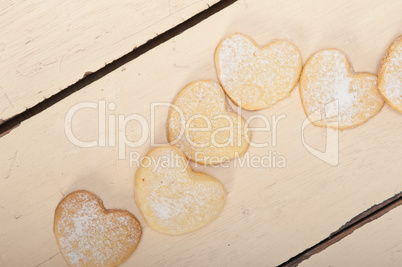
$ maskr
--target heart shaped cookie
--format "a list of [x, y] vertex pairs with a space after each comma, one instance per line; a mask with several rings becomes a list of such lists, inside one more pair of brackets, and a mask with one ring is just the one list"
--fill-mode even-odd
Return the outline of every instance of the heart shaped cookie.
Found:
[[377, 88], [377, 79], [376, 75], [367, 73], [353, 73], [351, 66], [345, 54], [337, 49], [326, 49], [318, 52], [311, 56], [305, 65], [302, 72], [300, 82], [300, 93], [305, 112], [312, 123], [317, 126], [344, 129], [355, 127], [365, 122], [379, 112], [383, 106], [384, 101]]
[[167, 127], [167, 135], [169, 143], [176, 146], [181, 149], [190, 160], [204, 164], [215, 164], [238, 157], [245, 153], [250, 143], [250, 138], [245, 121], [240, 115], [229, 110], [224, 92], [217, 82], [209, 81], [198, 81], [189, 84], [178, 94], [169, 113]]
[[240, 34], [234, 34], [224, 39], [217, 47], [215, 53], [215, 63], [219, 80], [223, 88], [230, 98], [238, 105], [247, 110], [258, 110], [267, 108], [284, 98], [291, 95], [289, 94], [297, 84], [302, 68], [302, 60], [301, 55], [297, 47], [293, 44], [287, 41], [281, 40], [275, 41], [262, 48], [257, 45], [254, 40], [247, 36]]
[[117, 210], [105, 210], [101, 199], [95, 195], [87, 191], [77, 191], [70, 194], [63, 199], [56, 208], [54, 222], [54, 233], [59, 247], [65, 259], [70, 266], [115, 266], [126, 260], [135, 250], [140, 240], [142, 231], [139, 223], [135, 217], [127, 211]]
[[152, 149], [143, 159], [141, 167], [138, 170], [135, 177], [135, 200], [143, 215], [148, 225], [155, 230], [164, 233], [174, 235], [186, 233], [199, 229], [213, 220], [220, 212], [224, 206], [225, 198], [225, 191], [223, 185], [213, 177], [203, 173], [193, 172], [190, 167], [182, 151], [175, 147], [171, 146], [165, 146]]
[[391, 45], [388, 49], [386, 54], [380, 65], [378, 73], [378, 88], [380, 92], [384, 97], [388, 104], [397, 111], [402, 112], [402, 36], [399, 36]]

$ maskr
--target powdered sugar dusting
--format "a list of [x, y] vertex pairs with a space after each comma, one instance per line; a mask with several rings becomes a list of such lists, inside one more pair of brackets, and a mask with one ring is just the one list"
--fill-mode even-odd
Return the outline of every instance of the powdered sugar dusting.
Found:
[[387, 79], [385, 85], [385, 95], [390, 102], [396, 103], [401, 106], [402, 102], [402, 77], [401, 72], [402, 74], [402, 68], [401, 71], [395, 75]]
[[[385, 98], [391, 103], [399, 108], [402, 113], [402, 37], [399, 37], [395, 42], [389, 49], [389, 56], [385, 60], [383, 68], [384, 74], [381, 78], [382, 78], [384, 83], [382, 92]], [[378, 72], [382, 74], [382, 71]]]
[[[186, 156], [191, 159], [204, 164], [211, 164], [210, 157], [220, 158], [225, 157], [233, 158], [236, 152], [240, 154], [248, 148], [248, 142], [245, 136], [246, 132], [245, 121], [235, 113], [227, 110], [226, 105], [226, 99], [223, 91], [218, 83], [211, 81], [199, 81], [186, 86], [179, 94], [173, 104], [180, 110], [172, 109], [168, 119], [168, 130], [169, 142], [175, 145], [185, 152]], [[184, 132], [187, 128], [191, 128], [196, 130]]]
[[58, 206], [55, 222], [55, 233], [60, 248], [68, 263], [73, 266], [95, 265], [100, 266], [114, 266], [119, 263], [134, 251], [140, 239], [141, 233], [141, 229], [137, 220], [124, 211], [117, 211], [106, 213], [99, 200], [95, 195], [85, 191], [78, 191], [67, 196]]
[[142, 167], [141, 174], [136, 177], [136, 200], [148, 224], [155, 229], [168, 234], [177, 234], [186, 233], [197, 229], [208, 223], [218, 215], [223, 206], [225, 198], [225, 192], [222, 185], [218, 181], [211, 177], [204, 174], [197, 173], [193, 173], [188, 166], [183, 154], [177, 148], [169, 147], [160, 147], [152, 151], [147, 155], [154, 158], [153, 162], [160, 162], [160, 158], [168, 156], [169, 160], [168, 164], [152, 165], [148, 167]]
[[[304, 68], [301, 80], [301, 88], [304, 106], [311, 121], [320, 121], [327, 123], [337, 121], [341, 127], [349, 127], [361, 121], [364, 121], [371, 117], [382, 107], [383, 101], [376, 89], [376, 77], [373, 75], [367, 75], [364, 77], [356, 78], [348, 71], [349, 65], [347, 58], [342, 52], [334, 49], [320, 51], [311, 57]], [[314, 111], [320, 110], [319, 113]]]
[[244, 108], [254, 110], [268, 107], [287, 96], [296, 84], [301, 70], [301, 57], [299, 52], [294, 45], [286, 41], [277, 41], [262, 49], [256, 46], [251, 40], [240, 34], [235, 34], [223, 40], [217, 54], [218, 58], [217, 67], [220, 82], [233, 101], [237, 103], [241, 101]]

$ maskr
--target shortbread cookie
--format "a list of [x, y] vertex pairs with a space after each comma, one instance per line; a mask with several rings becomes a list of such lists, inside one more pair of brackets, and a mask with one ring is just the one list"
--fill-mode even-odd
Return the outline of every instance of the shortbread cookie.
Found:
[[399, 36], [391, 45], [388, 49], [386, 54], [380, 65], [378, 73], [378, 88], [380, 92], [384, 97], [388, 104], [397, 111], [402, 112], [402, 36]]
[[54, 233], [61, 251], [65, 259], [70, 266], [115, 266], [125, 261], [136, 249], [141, 237], [141, 226], [135, 217], [127, 211], [117, 210], [105, 210], [101, 199], [95, 195], [87, 191], [76, 191], [65, 197], [59, 204], [55, 211], [54, 226]]
[[275, 41], [262, 48], [257, 45], [254, 40], [247, 36], [240, 34], [234, 34], [224, 39], [217, 47], [215, 53], [215, 63], [219, 80], [223, 88], [233, 102], [245, 109], [250, 110], [258, 110], [267, 108], [286, 97], [288, 97], [293, 89], [297, 85], [302, 67], [302, 60], [301, 55], [297, 47], [293, 44], [284, 40]]
[[300, 82], [300, 93], [303, 106], [307, 116], [314, 125], [324, 127], [329, 127], [341, 129], [353, 128], [365, 122], [379, 112], [383, 106], [384, 102], [383, 98], [377, 88], [377, 79], [376, 75], [367, 73], [353, 73], [352, 68], [345, 54], [337, 49], [324, 49], [312, 55], [305, 65], [302, 72]]
[[169, 143], [180, 148], [190, 160], [204, 164], [216, 164], [240, 156], [246, 152], [250, 142], [250, 136], [245, 124], [245, 120], [238, 114], [229, 110], [224, 92], [217, 82], [209, 81], [198, 81], [189, 84], [178, 94], [169, 113], [167, 129], [167, 135]]
[[174, 235], [186, 233], [199, 229], [213, 220], [220, 212], [224, 206], [225, 198], [225, 191], [223, 185], [213, 177], [203, 173], [192, 172], [189, 164], [182, 151], [173, 146], [163, 146], [151, 150], [142, 161], [142, 164], [136, 174], [135, 181], [135, 200], [143, 215], [148, 225], [155, 230], [164, 233]]

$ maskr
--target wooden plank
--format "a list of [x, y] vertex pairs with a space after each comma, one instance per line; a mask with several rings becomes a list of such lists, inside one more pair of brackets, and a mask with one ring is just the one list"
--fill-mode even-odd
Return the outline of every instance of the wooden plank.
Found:
[[400, 222], [402, 219], [402, 208], [399, 203], [398, 207], [388, 211], [386, 214], [366, 224], [341, 240], [305, 261], [300, 264], [299, 267], [316, 266], [330, 266], [335, 267], [340, 266], [344, 267], [351, 266], [401, 266], [402, 258], [401, 252], [402, 248], [402, 240], [399, 234], [402, 230], [402, 226]]
[[[126, 149], [127, 159], [119, 159], [118, 139], [115, 146], [110, 145], [87, 148], [78, 147], [67, 139], [64, 124], [65, 115], [77, 104], [85, 102], [115, 104], [115, 110], [106, 110], [106, 119], [115, 118], [117, 126], [118, 115], [140, 114], [149, 122], [151, 103], [161, 101], [170, 102], [181, 88], [191, 81], [202, 79], [216, 79], [213, 58], [214, 49], [222, 38], [234, 32], [241, 32], [252, 36], [262, 45], [273, 39], [287, 38], [299, 47], [305, 60], [318, 49], [329, 47], [340, 48], [348, 54], [356, 70], [375, 72], [387, 45], [399, 34], [402, 22], [399, 12], [402, 3], [391, 1], [378, 2], [340, 1], [265, 1], [239, 1], [165, 43], [153, 49], [28, 120], [0, 139], [0, 178], [0, 237], [0, 265], [36, 265], [45, 262], [47, 266], [63, 265], [52, 231], [54, 209], [63, 195], [78, 189], [87, 189], [99, 195], [107, 208], [126, 208], [138, 217], [144, 228], [143, 238], [137, 250], [124, 266], [139, 265], [249, 265], [276, 266], [327, 237], [356, 215], [402, 190], [402, 164], [398, 164], [402, 156], [402, 116], [387, 106], [375, 117], [357, 128], [339, 133], [339, 165], [332, 166], [313, 156], [302, 143], [302, 127], [305, 116], [297, 89], [286, 99], [267, 110], [256, 112], [243, 112], [245, 119], [254, 114], [264, 115], [273, 123], [273, 116], [287, 116], [278, 122], [276, 133], [253, 132], [253, 141], [261, 143], [269, 141], [268, 148], [249, 148], [249, 157], [274, 155], [286, 158], [286, 167], [256, 168], [231, 164], [231, 168], [198, 166], [196, 170], [207, 172], [221, 180], [228, 192], [228, 201], [221, 215], [209, 225], [191, 234], [173, 237], [161, 234], [149, 229], [135, 204], [133, 196], [133, 179], [136, 167], [130, 168], [128, 154], [135, 152], [145, 155], [150, 147], [150, 139], [140, 147]], [[81, 109], [74, 115], [72, 126], [74, 135], [87, 142], [98, 138], [98, 109]], [[307, 127], [305, 131], [306, 142], [313, 147], [323, 148], [326, 134], [325, 128]], [[156, 143], [166, 142], [165, 129], [167, 109], [158, 108], [154, 121]], [[139, 139], [141, 128], [138, 122], [130, 122], [125, 129], [115, 130], [116, 135], [123, 132], [132, 140]], [[261, 125], [261, 121], [254, 121], [252, 125]], [[111, 137], [106, 126], [106, 138]], [[276, 135], [276, 145], [271, 141]]]
[[368, 223], [379, 218], [393, 209], [401, 205], [402, 203], [402, 191], [392, 197], [380, 203], [375, 205], [356, 216], [349, 221], [336, 231], [332, 233], [325, 239], [311, 247], [306, 249], [302, 252], [296, 255], [287, 261], [278, 266], [285, 266], [289, 267], [298, 266], [302, 262], [308, 259], [312, 256], [321, 252], [351, 234], [356, 230]]
[[5, 120], [16, 115], [40, 102], [79, 80], [88, 73], [94, 72], [149, 40], [184, 21], [219, 1], [220, 0], [189, 0], [125, 1], [96, 1], [85, 3], [75, 0], [70, 1], [50, 0], [37, 2], [33, 1], [10, 1], [0, 3], [0, 85], [0, 120]]

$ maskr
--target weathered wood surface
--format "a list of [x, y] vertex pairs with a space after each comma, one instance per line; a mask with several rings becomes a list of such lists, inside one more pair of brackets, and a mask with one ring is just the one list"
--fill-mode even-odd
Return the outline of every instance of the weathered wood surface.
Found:
[[400, 223], [402, 219], [402, 207], [399, 206], [381, 217], [371, 222], [356, 230], [350, 235], [319, 253], [313, 256], [299, 265], [301, 267], [324, 266], [341, 267], [364, 266], [368, 267], [383, 266], [401, 266], [401, 262], [402, 240], [399, 234], [402, 232], [402, 224]]
[[18, 114], [60, 91], [79, 80], [88, 73], [93, 72], [127, 53], [151, 39], [207, 8], [219, 0], [179, 0], [135, 1], [131, 0], [123, 1], [79, 1], [75, 0], [63, 1], [58, 0], [34, 1], [17, 1], [8, 0], [0, 2], [0, 120], [6, 120]]
[[[257, 112], [242, 112], [245, 118], [258, 114], [265, 115], [271, 124], [274, 116], [286, 115], [277, 123], [276, 132], [255, 132], [252, 137], [255, 142], [270, 142], [267, 148], [249, 148], [249, 157], [275, 154], [276, 160], [283, 156], [286, 160], [286, 167], [259, 168], [251, 166], [241, 168], [232, 161], [230, 168], [197, 166], [197, 170], [207, 172], [222, 181], [228, 193], [228, 201], [221, 215], [209, 225], [193, 233], [174, 237], [161, 234], [148, 228], [135, 204], [133, 196], [133, 183], [136, 167], [130, 168], [129, 152], [138, 152], [143, 156], [150, 149], [150, 137], [141, 147], [125, 149], [126, 159], [119, 159], [118, 139], [114, 147], [107, 141], [105, 146], [86, 148], [76, 146], [66, 137], [65, 118], [70, 109], [79, 103], [90, 102], [98, 106], [97, 110], [89, 108], [78, 110], [72, 120], [73, 134], [82, 141], [98, 140], [98, 128], [104, 133], [98, 121], [98, 111], [103, 102], [116, 104], [115, 110], [106, 110], [106, 138], [109, 139], [109, 121], [116, 119], [115, 135], [124, 134], [131, 140], [139, 140], [141, 127], [138, 122], [132, 121], [118, 131], [118, 115], [140, 114], [149, 122], [151, 103], [172, 101], [178, 91], [191, 81], [202, 79], [216, 79], [213, 59], [214, 49], [221, 39], [235, 31], [250, 35], [260, 44], [265, 44], [274, 39], [289, 39], [300, 48], [304, 61], [317, 50], [330, 47], [339, 48], [347, 53], [356, 71], [375, 72], [388, 44], [402, 32], [401, 2], [395, 1], [259, 1], [239, 1], [172, 39], [162, 44], [28, 120], [0, 139], [0, 239], [0, 265], [11, 266], [33, 265], [54, 266], [63, 264], [52, 230], [54, 209], [64, 195], [78, 189], [87, 189], [99, 195], [107, 208], [125, 208], [139, 218], [144, 229], [142, 240], [137, 250], [124, 265], [161, 265], [165, 266], [204, 265], [277, 265], [327, 237], [353, 217], [370, 207], [402, 191], [402, 116], [386, 105], [378, 115], [361, 126], [339, 133], [339, 164], [334, 167], [313, 156], [302, 143], [302, 127], [305, 117], [297, 88], [290, 97], [268, 109]], [[313, 147], [324, 148], [327, 130], [310, 126], [305, 127], [305, 141]], [[167, 108], [158, 108], [155, 118], [155, 140], [159, 143], [166, 141], [165, 128]], [[254, 120], [252, 126], [263, 125], [262, 120]], [[276, 134], [276, 147], [271, 141]]]

